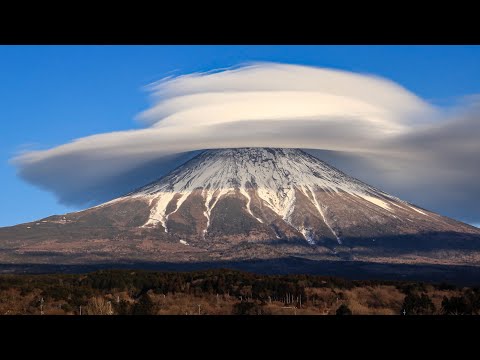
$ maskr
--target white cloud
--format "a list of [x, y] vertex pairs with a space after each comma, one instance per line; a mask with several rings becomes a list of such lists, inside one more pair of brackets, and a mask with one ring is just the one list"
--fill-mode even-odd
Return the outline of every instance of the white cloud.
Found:
[[[441, 196], [437, 192], [453, 190], [459, 195], [454, 198], [470, 203], [467, 197], [473, 193], [480, 198], [480, 187], [469, 178], [480, 175], [480, 170], [471, 155], [479, 153], [477, 109], [474, 105], [451, 117], [397, 84], [382, 78], [336, 70], [283, 64], [261, 63], [217, 72], [192, 74], [163, 80], [150, 86], [153, 102], [152, 107], [137, 117], [147, 125], [145, 129], [94, 135], [48, 150], [25, 152], [14, 159], [20, 175], [28, 181], [55, 193], [61, 201], [69, 203], [94, 203], [119, 195], [156, 178], [173, 167], [178, 158], [176, 154], [208, 148], [259, 146], [294, 147], [333, 151], [332, 162], [349, 157], [367, 159], [364, 167], [352, 169], [352, 175], [370, 180], [375, 168], [375, 185], [387, 187], [390, 191], [404, 195], [423, 206], [433, 205], [435, 210], [461, 217], [462, 214], [449, 211], [447, 203], [437, 204]], [[428, 187], [421, 185], [430, 181], [440, 185], [435, 188], [435, 201], [429, 199]], [[470, 208], [480, 214], [480, 202]], [[183, 154], [181, 160], [187, 159], [192, 154]], [[415, 199], [420, 192], [420, 202]]]

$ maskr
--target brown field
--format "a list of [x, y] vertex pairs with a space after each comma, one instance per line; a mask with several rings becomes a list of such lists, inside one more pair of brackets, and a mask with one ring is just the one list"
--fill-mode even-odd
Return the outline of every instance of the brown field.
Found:
[[259, 275], [227, 270], [185, 273], [162, 273], [142, 271], [103, 271], [82, 275], [0, 275], [0, 315], [207, 315], [335, 315], [340, 307], [348, 308], [352, 315], [400, 315], [405, 309], [407, 314], [478, 314], [480, 309], [480, 289], [460, 288], [446, 284], [430, 284], [410, 282], [372, 281], [351, 281], [329, 277], [311, 276], [287, 276]]

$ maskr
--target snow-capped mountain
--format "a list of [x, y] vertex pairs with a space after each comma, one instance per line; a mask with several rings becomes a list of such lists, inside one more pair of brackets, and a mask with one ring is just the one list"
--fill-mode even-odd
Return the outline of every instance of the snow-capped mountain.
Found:
[[148, 202], [150, 211], [148, 219], [141, 227], [161, 228], [166, 232], [183, 233], [176, 228], [177, 223], [188, 224], [187, 216], [193, 216], [192, 211], [185, 211], [195, 205], [203, 210], [195, 218], [196, 229], [201, 230], [188, 235], [207, 237], [210, 232], [222, 232], [212, 225], [212, 213], [225, 213], [235, 208], [247, 221], [239, 233], [248, 234], [251, 229], [262, 229], [274, 238], [280, 238], [286, 235], [278, 228], [288, 229], [290, 234], [296, 233], [311, 245], [327, 239], [334, 239], [338, 244], [342, 244], [342, 238], [352, 238], [419, 231], [458, 230], [459, 224], [394, 197], [345, 174], [322, 161], [298, 149], [241, 148], [233, 149], [207, 150], [165, 177], [134, 192], [106, 204], [110, 206], [117, 202], [136, 200]]
[[[148, 198], [150, 203], [154, 205], [151, 210], [150, 218], [144, 226], [154, 226], [159, 223], [168, 231], [167, 221], [170, 215], [176, 212], [193, 191], [201, 189], [205, 209], [204, 214], [208, 222], [203, 232], [208, 232], [211, 214], [219, 200], [227, 196], [239, 195], [246, 202], [244, 206], [249, 215], [261, 223], [268, 223], [268, 218], [259, 209], [266, 207], [285, 222], [303, 233], [307, 241], [314, 243], [310, 236], [305, 236], [305, 228], [300, 224], [294, 224], [292, 217], [296, 204], [300, 209], [302, 200], [316, 210], [316, 214], [329, 229], [328, 235], [332, 235], [340, 241], [337, 233], [330, 226], [325, 214], [329, 206], [319, 203], [316, 195], [319, 191], [338, 196], [341, 192], [358, 197], [384, 209], [390, 211], [389, 201], [399, 202], [399, 200], [345, 175], [336, 169], [298, 149], [244, 148], [240, 149], [210, 150], [206, 151], [189, 164], [178, 169], [170, 175], [129, 195], [131, 197]], [[174, 202], [174, 210], [169, 212], [166, 207]], [[422, 211], [404, 203], [412, 209], [424, 214]], [[257, 207], [255, 214], [251, 211], [253, 206]]]
[[0, 229], [0, 263], [4, 254], [15, 254], [16, 259], [34, 253], [52, 252], [70, 259], [74, 256], [91, 259], [127, 259], [165, 261], [209, 261], [239, 259], [276, 258], [292, 256], [320, 259], [354, 259], [363, 261], [479, 264], [480, 230], [474, 227], [434, 213], [399, 199], [349, 176], [320, 160], [298, 149], [260, 148], [206, 150], [161, 179], [122, 197], [84, 211], [44, 219], [37, 222]]

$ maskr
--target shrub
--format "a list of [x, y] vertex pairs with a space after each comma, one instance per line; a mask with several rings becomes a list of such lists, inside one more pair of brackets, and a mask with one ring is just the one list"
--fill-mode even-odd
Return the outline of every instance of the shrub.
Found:
[[266, 310], [264, 305], [260, 305], [250, 301], [243, 301], [234, 305], [233, 310], [233, 315], [267, 315], [270, 313]]
[[132, 306], [129, 302], [125, 300], [121, 300], [118, 304], [115, 305], [115, 310], [116, 314], [121, 315], [130, 315], [132, 312]]
[[350, 309], [346, 304], [342, 304], [336, 311], [336, 315], [352, 315], [352, 311]]
[[85, 314], [88, 315], [112, 315], [113, 313], [111, 302], [106, 300], [102, 297], [95, 297], [90, 299], [86, 307], [85, 308]]
[[155, 315], [156, 313], [156, 309], [155, 305], [149, 295], [145, 293], [145, 294], [141, 295], [137, 303], [133, 306], [132, 311], [132, 315]]
[[66, 313], [69, 313], [74, 311], [74, 309], [70, 304], [66, 303], [61, 305], [61, 309]]

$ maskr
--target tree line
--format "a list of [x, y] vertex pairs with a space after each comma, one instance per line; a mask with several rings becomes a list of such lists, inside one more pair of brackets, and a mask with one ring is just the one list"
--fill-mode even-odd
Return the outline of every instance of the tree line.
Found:
[[[153, 305], [147, 293], [164, 294], [186, 293], [195, 296], [201, 296], [205, 294], [220, 294], [236, 297], [239, 302], [234, 311], [239, 314], [259, 314], [264, 312], [263, 308], [256, 306], [255, 302], [262, 304], [274, 301], [282, 301], [287, 305], [301, 306], [302, 302], [315, 301], [313, 297], [309, 299], [306, 292], [306, 288], [318, 288], [329, 287], [333, 289], [350, 289], [357, 287], [384, 285], [392, 285], [405, 294], [402, 313], [413, 315], [442, 313], [447, 314], [480, 314], [480, 291], [478, 287], [464, 290], [460, 296], [444, 297], [440, 310], [436, 308], [426, 293], [426, 284], [421, 282], [371, 281], [356, 281], [327, 276], [305, 275], [264, 275], [226, 269], [186, 272], [165, 272], [134, 270], [102, 270], [86, 274], [13, 275], [0, 275], [0, 290], [15, 288], [20, 290], [22, 295], [30, 293], [35, 289], [41, 289], [41, 299], [66, 300], [65, 311], [72, 311], [88, 304], [89, 298], [115, 291], [126, 291], [136, 300], [135, 304], [118, 302], [112, 305], [119, 314], [139, 314], [152, 312]], [[456, 290], [454, 285], [442, 283], [434, 286], [439, 290]], [[337, 312], [341, 314], [349, 314], [349, 309], [343, 307]]]

